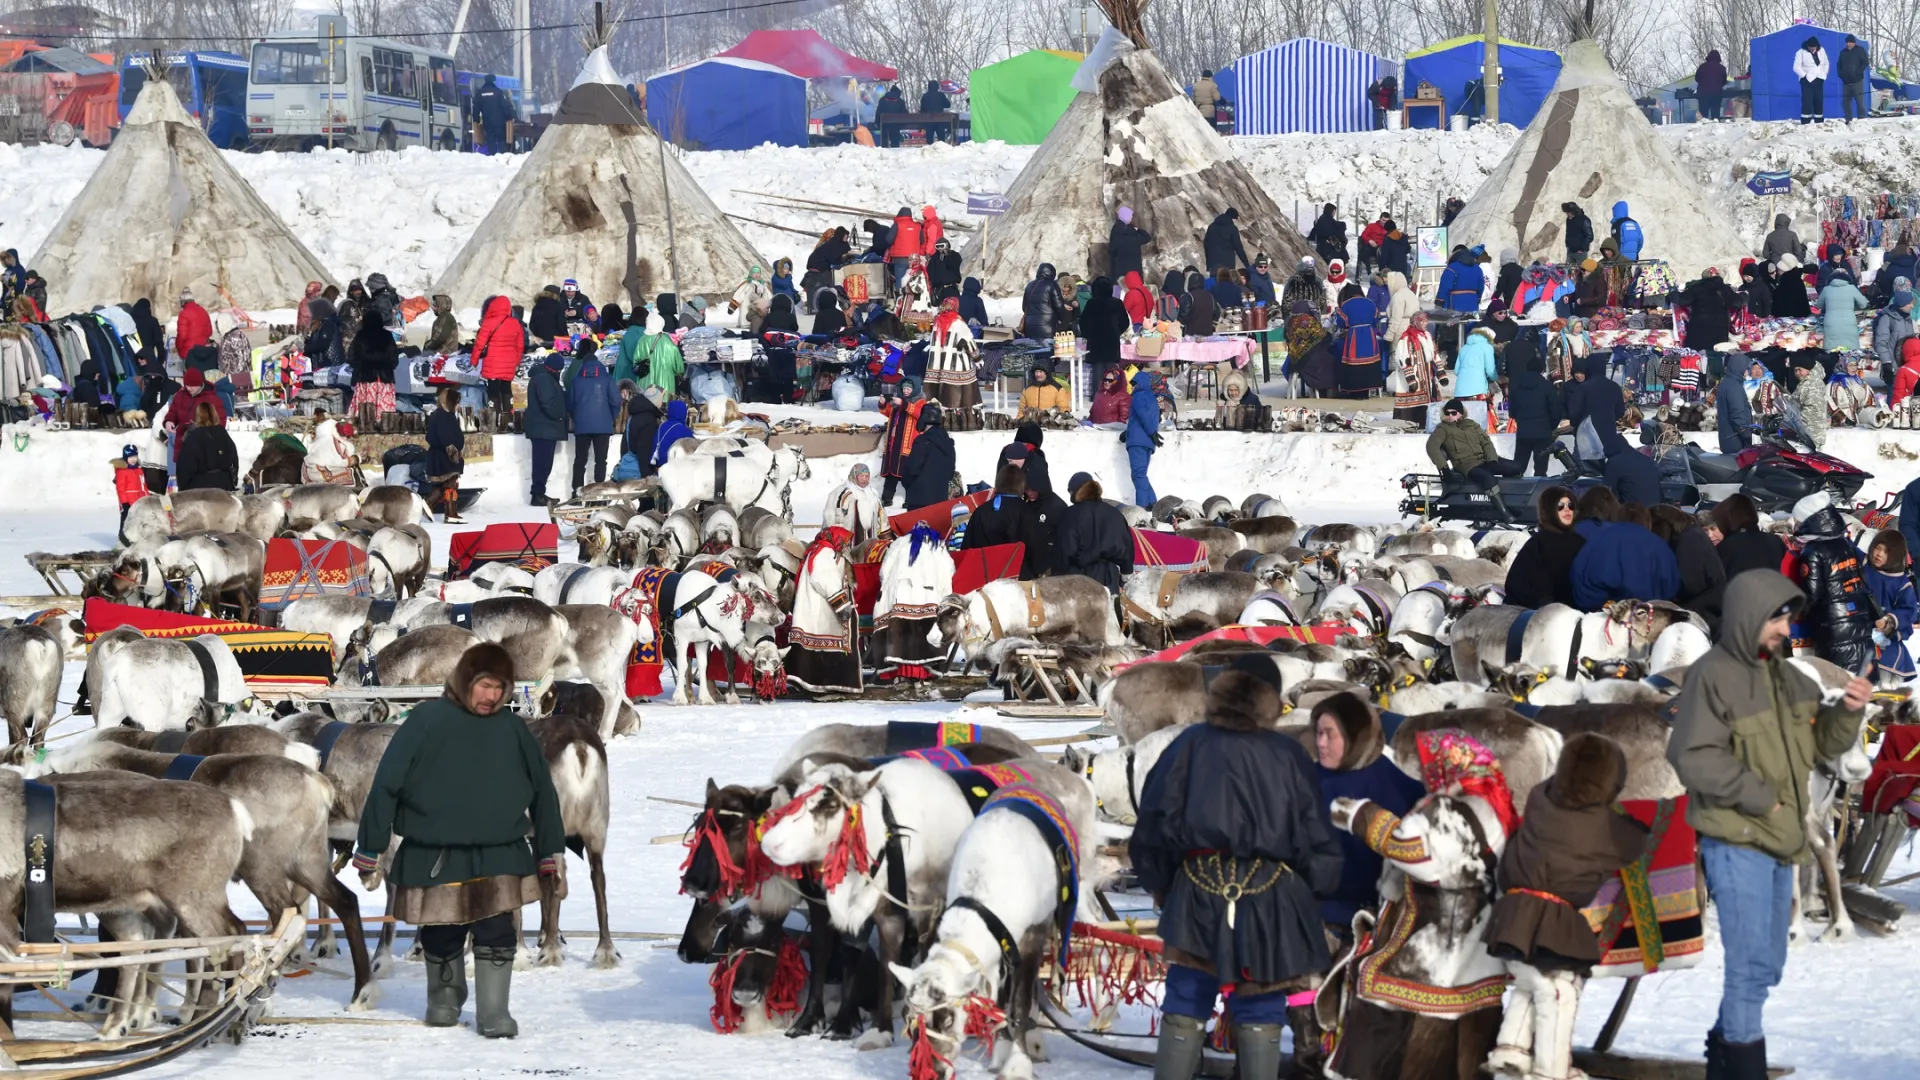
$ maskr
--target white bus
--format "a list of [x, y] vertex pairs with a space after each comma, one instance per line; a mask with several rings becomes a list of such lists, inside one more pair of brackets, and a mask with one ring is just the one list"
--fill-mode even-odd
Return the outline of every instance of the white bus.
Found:
[[403, 42], [355, 37], [346, 19], [321, 15], [315, 37], [262, 40], [253, 45], [248, 83], [248, 127], [252, 142], [267, 149], [300, 150], [334, 146], [363, 151], [418, 146], [451, 150], [459, 147], [463, 127], [454, 60], [450, 55]]

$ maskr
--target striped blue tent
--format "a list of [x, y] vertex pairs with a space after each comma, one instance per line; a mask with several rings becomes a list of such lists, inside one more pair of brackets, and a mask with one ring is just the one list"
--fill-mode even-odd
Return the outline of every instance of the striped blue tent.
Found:
[[1390, 61], [1363, 51], [1310, 38], [1295, 38], [1234, 61], [1222, 75], [1231, 74], [1231, 92], [1226, 77], [1219, 78], [1224, 93], [1234, 102], [1237, 134], [1266, 135], [1300, 132], [1324, 133], [1372, 130], [1372, 107], [1365, 97], [1368, 85], [1394, 69]]

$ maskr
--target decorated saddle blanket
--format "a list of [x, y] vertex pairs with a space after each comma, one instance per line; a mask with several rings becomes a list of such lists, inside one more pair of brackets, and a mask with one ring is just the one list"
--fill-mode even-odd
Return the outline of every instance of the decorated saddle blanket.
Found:
[[663, 603], [671, 602], [671, 579], [677, 579], [677, 574], [660, 567], [646, 567], [637, 572], [630, 587], [615, 596], [613, 606], [637, 622], [644, 620], [650, 622], [654, 630], [652, 642], [636, 644], [628, 666], [627, 693], [632, 701], [662, 693], [661, 674], [667, 652], [664, 642], [660, 614]]
[[1670, 800], [1632, 800], [1621, 803], [1624, 811], [1651, 828], [1655, 841], [1652, 856], [1615, 874], [1582, 912], [1598, 936], [1602, 955], [1593, 975], [1629, 977], [1698, 964], [1704, 952], [1705, 932], [1696, 865], [1697, 835], [1685, 821], [1686, 797]]
[[1033, 823], [1046, 841], [1054, 858], [1058, 890], [1056, 895], [1055, 920], [1059, 936], [1058, 961], [1064, 971], [1077, 908], [1079, 873], [1077, 832], [1062, 806], [1048, 793], [1028, 782], [1010, 782], [1003, 785], [988, 798], [978, 813], [1005, 811], [1019, 814]]

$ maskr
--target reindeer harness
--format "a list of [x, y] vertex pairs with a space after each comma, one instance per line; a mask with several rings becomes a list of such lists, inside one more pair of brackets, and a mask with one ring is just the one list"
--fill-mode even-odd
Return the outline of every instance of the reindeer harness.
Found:
[[[1027, 602], [1027, 630], [1038, 631], [1045, 623], [1045, 614], [1038, 581], [1019, 583]], [[1003, 640], [1007, 635], [990, 598], [983, 590], [980, 595], [980, 600], [986, 612], [991, 631], [991, 640]]]
[[56, 794], [54, 786], [27, 780], [23, 781], [25, 858], [24, 912], [21, 924], [21, 937], [26, 942], [55, 943], [55, 898], [53, 856], [57, 835]]

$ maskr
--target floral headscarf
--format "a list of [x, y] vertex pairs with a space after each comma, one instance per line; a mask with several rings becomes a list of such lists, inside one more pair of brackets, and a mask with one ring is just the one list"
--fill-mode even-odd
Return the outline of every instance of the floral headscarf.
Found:
[[1511, 836], [1520, 824], [1510, 790], [1498, 761], [1485, 746], [1458, 728], [1446, 728], [1420, 733], [1417, 740], [1423, 779], [1430, 793], [1443, 794], [1457, 789], [1462, 794], [1480, 798], [1489, 804], [1507, 835]]

